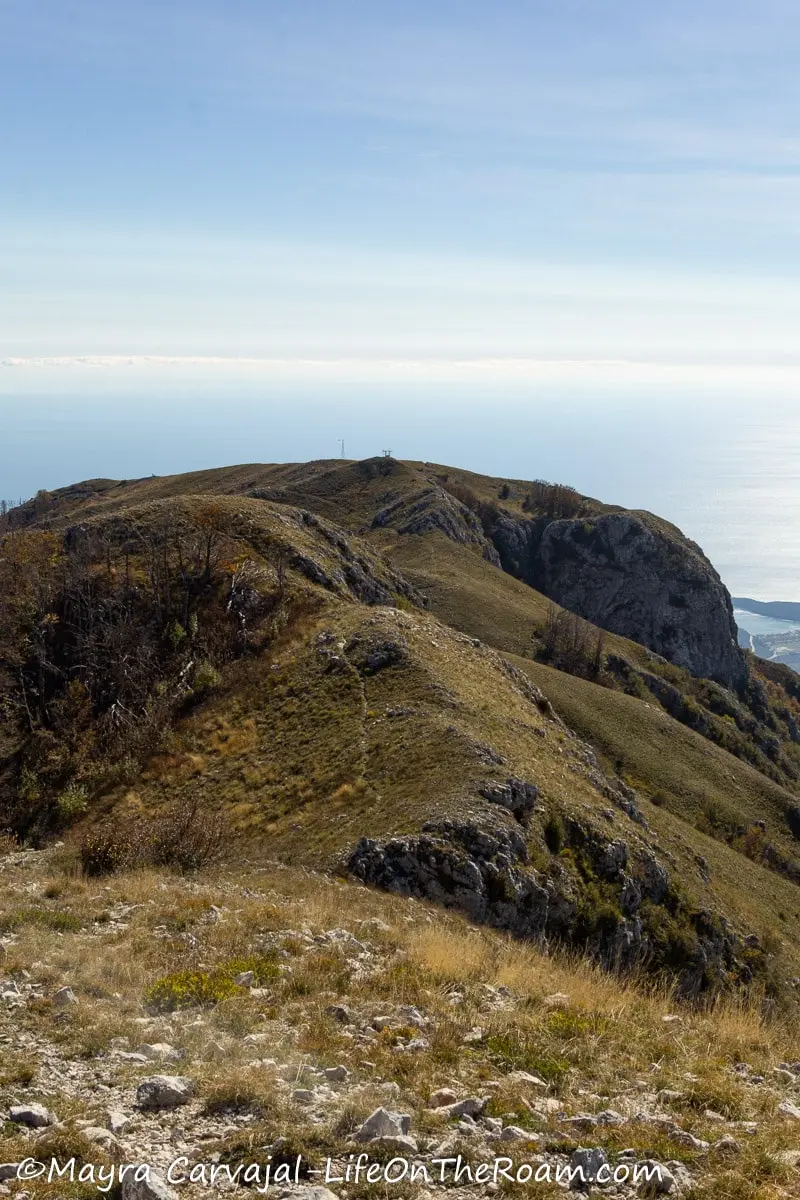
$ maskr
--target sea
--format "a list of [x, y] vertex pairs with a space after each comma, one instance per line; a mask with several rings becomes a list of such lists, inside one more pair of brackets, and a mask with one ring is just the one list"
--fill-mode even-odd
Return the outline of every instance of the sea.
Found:
[[736, 606], [734, 606], [734, 617], [738, 627], [755, 636], [784, 634], [800, 628], [800, 620], [791, 620], [777, 619]]
[[[733, 595], [765, 601], [800, 601], [800, 390], [739, 385], [735, 376], [723, 386], [693, 386], [692, 380], [592, 377], [493, 377], [491, 371], [463, 371], [454, 379], [423, 369], [367, 372], [316, 368], [312, 373], [190, 369], [7, 369], [0, 371], [0, 496], [10, 500], [91, 477], [131, 478], [245, 462], [301, 461], [313, 458], [361, 458], [389, 451], [396, 457], [459, 466], [498, 477], [565, 482], [604, 501], [655, 512], [676, 524], [707, 553]], [[766, 631], [770, 618], [759, 618], [759, 631]]]

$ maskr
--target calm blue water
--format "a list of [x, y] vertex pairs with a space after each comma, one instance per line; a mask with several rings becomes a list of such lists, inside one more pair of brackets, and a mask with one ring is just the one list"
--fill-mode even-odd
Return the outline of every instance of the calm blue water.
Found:
[[796, 629], [800, 629], [800, 621], [781, 620], [735, 608], [734, 617], [739, 629], [744, 629], [755, 635], [766, 635], [787, 633]]
[[396, 456], [459, 465], [494, 475], [564, 481], [607, 501], [655, 511], [676, 523], [707, 552], [732, 592], [764, 600], [800, 600], [800, 406], [795, 397], [696, 395], [656, 389], [472, 382], [431, 382], [424, 379], [277, 381], [184, 372], [148, 375], [70, 368], [65, 371], [0, 371], [0, 496], [15, 498], [90, 477], [127, 478], [243, 462], [295, 461], [339, 455], [339, 438], [345, 438], [347, 457], [360, 458], [391, 449]]

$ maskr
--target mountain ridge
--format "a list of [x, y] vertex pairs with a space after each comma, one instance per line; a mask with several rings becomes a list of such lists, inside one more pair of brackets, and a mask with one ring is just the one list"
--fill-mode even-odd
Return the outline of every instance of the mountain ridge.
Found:
[[[5, 649], [2, 680], [6, 721], [0, 780], [5, 819], [28, 836], [113, 839], [115, 829], [138, 829], [178, 801], [226, 816], [236, 838], [290, 861], [347, 871], [391, 889], [424, 896], [521, 935], [561, 941], [614, 968], [670, 972], [687, 995], [746, 986], [791, 999], [790, 980], [800, 967], [791, 921], [800, 920], [794, 844], [798, 805], [798, 703], [784, 675], [760, 676], [756, 660], [741, 658], [747, 680], [732, 692], [614, 630], [607, 631], [560, 605], [503, 568], [491, 532], [503, 521], [524, 529], [582, 531], [592, 553], [578, 567], [588, 589], [601, 570], [592, 542], [598, 522], [633, 522], [634, 560], [643, 529], [659, 548], [647, 571], [668, 596], [672, 566], [700, 562], [698, 550], [665, 521], [601, 504], [561, 485], [494, 479], [451, 468], [381, 459], [241, 467], [130, 482], [90, 481], [35, 500], [6, 516], [1, 565], [7, 585], [3, 627], [18, 625], [19, 640]], [[701, 599], [708, 587], [724, 626], [729, 604], [703, 572], [694, 582]]]
[[800, 620], [800, 602], [774, 601], [764, 602], [744, 597], [732, 597], [733, 604], [738, 608], [761, 615], [774, 617], [778, 619], [793, 620]]
[[[258, 464], [127, 482], [90, 481], [38, 498], [14, 513], [13, 519], [62, 523], [77, 511], [107, 510], [130, 501], [137, 493], [166, 499], [174, 491], [214, 491], [306, 506], [360, 533], [388, 528], [402, 535], [441, 531], [450, 539], [479, 548], [486, 558], [597, 625], [638, 641], [698, 675], [711, 677], [738, 688], [745, 680], [744, 661], [739, 652], [730, 597], [702, 551], [671, 524], [652, 514], [609, 506], [564, 487], [535, 481], [499, 480], [429, 463], [402, 462], [385, 457], [363, 461], [325, 460], [303, 464]], [[641, 569], [634, 592], [651, 591], [640, 603], [625, 594], [634, 565]], [[662, 587], [665, 572], [680, 570], [673, 593]], [[697, 598], [710, 598], [705, 611], [697, 611]], [[585, 576], [593, 578], [590, 590], [581, 586]]]

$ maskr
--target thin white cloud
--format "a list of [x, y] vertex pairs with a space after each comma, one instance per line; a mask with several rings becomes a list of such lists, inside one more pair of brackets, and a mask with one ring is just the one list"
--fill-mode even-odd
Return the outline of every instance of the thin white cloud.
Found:
[[650, 387], [755, 390], [760, 388], [796, 392], [800, 391], [800, 362], [783, 364], [662, 362], [617, 359], [471, 358], [306, 358], [145, 355], [85, 355], [77, 356], [8, 357], [0, 359], [0, 371], [29, 374], [45, 371], [104, 371], [116, 373], [166, 370], [169, 374], [226, 373], [273, 379], [309, 379], [332, 382], [347, 380], [406, 380], [421, 382], [470, 381], [478, 383], [545, 383], [604, 387], [617, 384]]

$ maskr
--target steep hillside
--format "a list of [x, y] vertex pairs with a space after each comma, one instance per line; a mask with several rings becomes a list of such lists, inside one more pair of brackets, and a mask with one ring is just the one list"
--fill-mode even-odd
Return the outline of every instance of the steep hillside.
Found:
[[[56, 833], [82, 843], [86, 871], [109, 870], [142, 855], [192, 854], [174, 846], [179, 813], [227, 824], [231, 847], [349, 874], [392, 891], [433, 901], [520, 937], [573, 947], [616, 969], [643, 968], [672, 977], [684, 996], [742, 988], [791, 1004], [800, 967], [800, 898], [792, 724], [797, 700], [783, 678], [745, 679], [736, 693], [694, 675], [635, 641], [587, 624], [502, 567], [495, 531], [504, 521], [543, 528], [630, 518], [561, 487], [493, 480], [430, 465], [379, 460], [228, 469], [126, 483], [93, 480], [11, 512], [2, 546], [2, 730], [0, 785], [5, 824], [40, 842]], [[671, 554], [691, 576], [700, 555], [652, 517], [634, 516], [670, 553], [641, 552], [651, 577], [647, 587], [629, 563], [630, 589], [642, 611], [674, 585]], [[689, 613], [727, 612], [728, 595], [698, 568]], [[587, 590], [596, 565], [582, 559]]]
[[355, 463], [331, 460], [306, 464], [254, 465], [127, 482], [93, 481], [39, 497], [10, 514], [13, 523], [59, 524], [90, 513], [107, 513], [133, 502], [193, 493], [238, 494], [306, 507], [361, 534], [388, 531], [401, 536], [441, 533], [459, 545], [469, 547], [565, 607], [609, 631], [637, 641], [697, 675], [740, 689], [746, 682], [744, 659], [738, 648], [730, 598], [703, 552], [672, 526], [651, 514], [618, 510], [561, 486], [515, 480], [500, 481], [447, 467], [381, 458]]

